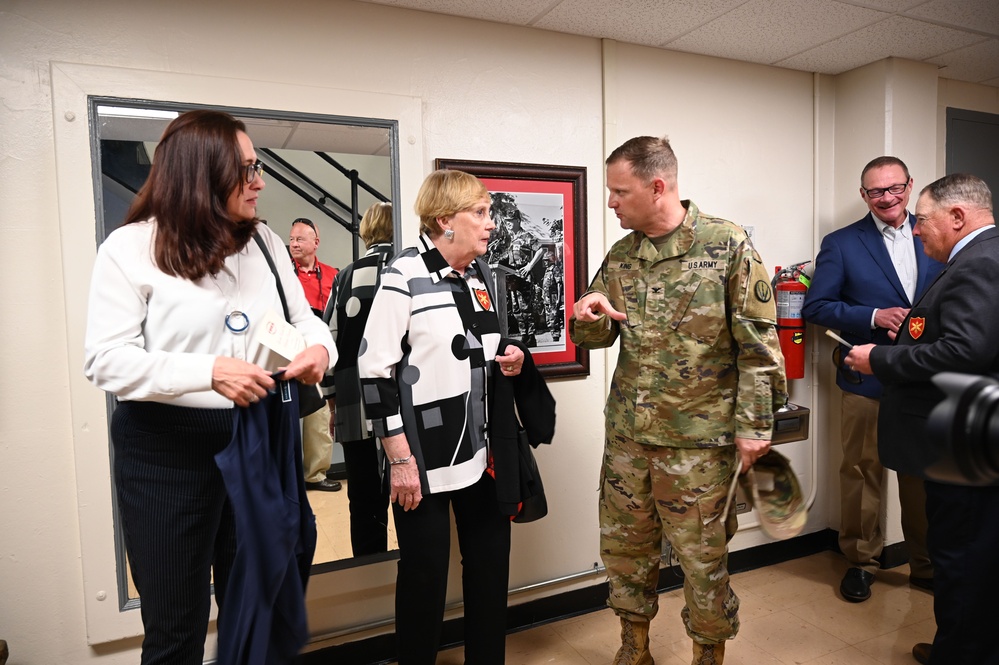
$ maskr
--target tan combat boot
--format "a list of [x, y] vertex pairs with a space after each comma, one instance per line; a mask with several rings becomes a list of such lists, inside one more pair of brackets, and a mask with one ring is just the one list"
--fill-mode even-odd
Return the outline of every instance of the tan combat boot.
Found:
[[693, 644], [693, 658], [692, 665], [722, 665], [724, 657], [725, 643], [713, 644], [702, 644], [695, 642]]
[[622, 618], [621, 622], [622, 626], [622, 645], [615, 657], [612, 665], [654, 665], [654, 661], [649, 650], [649, 621], [632, 621]]

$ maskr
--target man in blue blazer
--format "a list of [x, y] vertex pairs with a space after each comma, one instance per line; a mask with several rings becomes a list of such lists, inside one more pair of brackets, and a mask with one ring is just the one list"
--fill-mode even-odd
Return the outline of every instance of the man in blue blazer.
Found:
[[991, 191], [981, 179], [967, 174], [954, 174], [933, 182], [922, 191], [916, 204], [917, 232], [928, 256], [948, 264], [913, 306], [891, 346], [862, 345], [853, 348], [843, 362], [859, 371], [876, 375], [884, 385], [879, 426], [879, 448], [886, 467], [925, 478], [929, 552], [934, 564], [936, 633], [932, 646], [924, 643], [913, 647], [913, 656], [924, 665], [974, 665], [999, 663], [999, 641], [995, 636], [996, 599], [999, 594], [999, 568], [995, 564], [999, 548], [999, 483], [971, 487], [943, 453], [949, 444], [925, 429], [929, 413], [944, 397], [930, 380], [943, 371], [999, 376], [999, 231], [995, 228]]
[[[906, 166], [899, 158], [885, 156], [874, 159], [862, 170], [860, 194], [870, 210], [864, 218], [823, 238], [812, 281], [804, 302], [803, 317], [808, 322], [835, 329], [852, 344], [889, 344], [916, 298], [942, 269], [943, 265], [926, 257], [920, 239], [912, 234], [914, 221], [907, 209], [912, 181]], [[876, 378], [855, 373], [837, 360], [837, 385], [843, 390], [841, 417], [843, 459], [840, 469], [841, 511], [839, 547], [850, 564], [839, 589], [847, 601], [860, 602], [868, 599], [884, 543], [882, 513], [884, 468], [878, 456], [877, 425], [882, 386]], [[910, 554], [910, 582], [919, 588], [932, 589], [933, 571], [926, 549], [925, 492], [921, 478], [898, 474], [903, 531]], [[835, 357], [844, 358], [848, 349], [840, 347]]]

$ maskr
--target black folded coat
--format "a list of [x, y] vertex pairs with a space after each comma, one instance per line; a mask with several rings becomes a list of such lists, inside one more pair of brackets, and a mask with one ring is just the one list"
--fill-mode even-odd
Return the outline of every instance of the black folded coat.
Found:
[[500, 345], [498, 353], [502, 355], [509, 344], [517, 345], [524, 353], [524, 363], [518, 376], [506, 377], [499, 371], [495, 372], [491, 386], [490, 437], [498, 500], [501, 512], [512, 517], [514, 522], [527, 522], [539, 519], [547, 514], [547, 504], [539, 471], [531, 450], [541, 444], [551, 442], [555, 428], [555, 401], [527, 348], [517, 341], [505, 340]]

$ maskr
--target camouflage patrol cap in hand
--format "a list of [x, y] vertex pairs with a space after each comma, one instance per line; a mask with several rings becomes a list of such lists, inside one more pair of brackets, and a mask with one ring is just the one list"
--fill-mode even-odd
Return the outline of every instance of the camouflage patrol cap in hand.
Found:
[[756, 509], [763, 529], [771, 537], [782, 540], [794, 537], [801, 532], [807, 522], [807, 507], [796, 476], [787, 458], [772, 449], [768, 453], [759, 459], [755, 463], [746, 473], [739, 476], [739, 481], [748, 499]]

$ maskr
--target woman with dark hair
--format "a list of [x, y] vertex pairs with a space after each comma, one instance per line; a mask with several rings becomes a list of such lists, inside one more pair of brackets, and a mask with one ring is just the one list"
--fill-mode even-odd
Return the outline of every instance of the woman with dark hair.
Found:
[[381, 479], [376, 441], [368, 426], [361, 398], [361, 390], [357, 367], [357, 359], [365, 326], [382, 269], [392, 257], [393, 222], [391, 203], [381, 202], [370, 206], [364, 214], [359, 226], [359, 234], [367, 249], [366, 254], [339, 272], [334, 280], [332, 293], [324, 315], [337, 346], [338, 358], [335, 368], [323, 381], [323, 389], [331, 408], [330, 430], [343, 449], [347, 478], [347, 488], [352, 555], [357, 556], [386, 552], [388, 548], [387, 534], [389, 494]]
[[[215, 457], [233, 438], [233, 406], [245, 407], [265, 397], [276, 386], [269, 370], [254, 363], [258, 355], [254, 334], [267, 318], [283, 311], [275, 277], [253, 236], [257, 233], [272, 257], [283, 255], [283, 240], [255, 218], [257, 198], [264, 185], [261, 166], [242, 122], [223, 112], [191, 111], [170, 122], [156, 149], [150, 175], [131, 206], [124, 225], [110, 234], [99, 249], [93, 272], [85, 344], [85, 374], [98, 387], [116, 395], [119, 401], [112, 418], [111, 435], [114, 448], [114, 477], [127, 555], [140, 600], [144, 631], [141, 663], [202, 663], [210, 606], [210, 586], [213, 580], [221, 614], [236, 547], [233, 512]], [[276, 261], [291, 323], [305, 339], [305, 348], [286, 366], [284, 378], [315, 384], [337, 358], [327, 327], [313, 314], [288, 261]]]
[[485, 253], [494, 224], [490, 216], [490, 197], [485, 185], [471, 174], [444, 169], [431, 174], [422, 185], [416, 203], [421, 235], [416, 246], [403, 250], [385, 269], [371, 306], [358, 361], [365, 410], [384, 449], [392, 505], [400, 552], [396, 589], [396, 634], [401, 665], [433, 665], [438, 650], [447, 588], [451, 525], [450, 515], [453, 511], [462, 561], [466, 663], [501, 665], [504, 659], [511, 517], [500, 510], [496, 483], [489, 472], [489, 384], [498, 371], [505, 377], [518, 376], [525, 361], [523, 349], [515, 346], [502, 347], [491, 272], [480, 256]]

